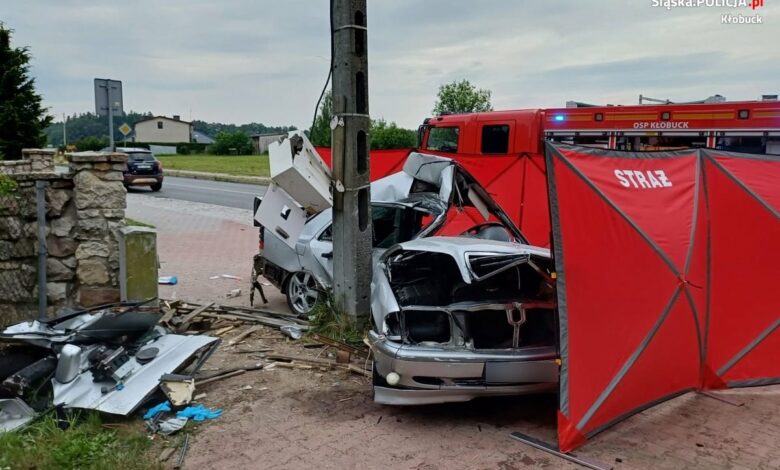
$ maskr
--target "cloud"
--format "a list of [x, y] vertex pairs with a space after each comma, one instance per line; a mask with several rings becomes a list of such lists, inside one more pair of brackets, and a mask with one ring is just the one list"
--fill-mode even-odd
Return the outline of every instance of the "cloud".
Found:
[[[532, 1], [398, 0], [368, 2], [370, 114], [413, 128], [430, 113], [439, 84], [465, 77], [480, 87], [492, 89], [495, 108], [556, 107], [571, 99], [597, 103], [634, 103], [638, 94], [683, 100], [698, 99], [720, 92], [731, 99], [753, 99], [763, 93], [775, 92], [780, 63], [776, 46], [780, 7], [774, 2], [761, 10], [766, 25], [720, 25], [720, 14], [731, 10], [712, 8], [665, 9], [651, 7], [651, 0]], [[29, 46], [34, 56], [33, 73], [46, 103], [55, 114], [87, 111], [93, 108], [92, 78], [107, 77], [123, 80], [125, 106], [132, 110], [190, 117], [211, 121], [308, 125], [328, 68], [329, 46], [328, 3], [323, 0], [290, 0], [283, 2], [184, 0], [117, 2], [27, 0], [23, 2], [3, 0], [3, 20], [15, 31], [15, 44]]]

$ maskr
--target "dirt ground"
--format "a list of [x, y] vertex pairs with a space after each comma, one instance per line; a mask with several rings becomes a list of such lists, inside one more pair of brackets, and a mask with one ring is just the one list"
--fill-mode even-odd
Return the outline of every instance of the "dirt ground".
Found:
[[[203, 404], [225, 410], [222, 417], [197, 426], [184, 467], [192, 469], [274, 468], [279, 469], [332, 468], [466, 469], [581, 468], [509, 438], [509, 433], [517, 431], [555, 443], [557, 397], [553, 395], [476, 400], [468, 403], [415, 407], [390, 407], [373, 404], [369, 378], [346, 372], [276, 368], [253, 372], [202, 386], [197, 393], [206, 393]], [[780, 469], [780, 386], [717, 392], [740, 407], [692, 392], [638, 414], [593, 438], [578, 454], [609, 469]], [[159, 251], [164, 273], [179, 275], [180, 285], [160, 289], [163, 297], [248, 305], [246, 286], [257, 237], [248, 212], [167, 200], [147, 201], [129, 197], [128, 216], [157, 225]], [[334, 351], [307, 348], [268, 329], [257, 333], [232, 349], [226, 344], [242, 329], [228, 331], [218, 352], [206, 363], [205, 371], [269, 361], [258, 354], [237, 353], [237, 349], [248, 350], [271, 348], [278, 353], [326, 357]], [[269, 286], [269, 309], [287, 309], [282, 296]], [[208, 278], [222, 273], [242, 275], [243, 281]], [[225, 294], [235, 286], [244, 289], [240, 298], [225, 299]]]
[[[204, 385], [197, 391], [208, 395], [202, 400], [207, 406], [225, 409], [222, 418], [198, 426], [187, 457], [186, 468], [291, 468], [352, 468], [457, 469], [581, 468], [511, 439], [509, 433], [517, 431], [555, 443], [557, 397], [553, 395], [485, 399], [472, 402], [418, 407], [392, 407], [373, 404], [369, 379], [343, 370], [304, 370], [275, 367]], [[702, 395], [688, 394], [636, 415], [593, 439], [578, 454], [607, 468], [624, 469], [780, 469], [780, 416], [780, 387], [722, 392], [718, 395], [743, 406], [735, 406]], [[236, 330], [229, 332], [220, 351], [205, 365], [207, 370], [270, 362], [259, 355], [245, 354], [236, 351], [272, 348], [274, 352], [323, 358], [333, 354], [332, 348], [307, 348], [268, 329], [231, 348], [225, 345]]]

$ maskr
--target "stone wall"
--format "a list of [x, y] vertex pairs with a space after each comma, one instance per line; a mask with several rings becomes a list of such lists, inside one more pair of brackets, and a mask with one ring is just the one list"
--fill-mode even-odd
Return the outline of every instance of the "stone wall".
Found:
[[36, 180], [46, 181], [46, 201], [47, 293], [50, 315], [63, 306], [90, 306], [119, 300], [119, 270], [117, 232], [124, 224], [124, 212], [126, 205], [126, 192], [122, 183], [122, 172], [126, 164], [126, 156], [122, 154], [85, 152], [68, 155], [69, 167], [66, 172], [56, 172], [53, 160], [54, 152], [45, 150], [25, 150], [21, 161], [0, 162], [0, 174], [4, 174], [17, 182], [17, 188], [12, 193], [0, 196], [0, 325], [37, 317], [37, 261]]

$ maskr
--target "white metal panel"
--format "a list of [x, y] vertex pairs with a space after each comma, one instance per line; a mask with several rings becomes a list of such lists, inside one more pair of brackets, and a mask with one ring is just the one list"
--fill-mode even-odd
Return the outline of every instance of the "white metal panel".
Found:
[[[279, 142], [275, 142], [269, 145], [269, 155], [271, 179], [301, 205], [309, 210], [317, 212], [332, 206], [332, 197], [330, 189], [331, 175], [327, 166], [302, 132], [295, 131], [290, 133], [289, 137]], [[303, 147], [299, 152], [295, 153], [291, 143], [291, 138], [301, 138], [303, 142]]]
[[[63, 405], [68, 408], [92, 409], [112, 414], [125, 415], [131, 413], [158, 387], [160, 376], [174, 372], [200, 349], [218, 340], [218, 338], [206, 336], [186, 336], [169, 334], [161, 336], [143, 347], [157, 347], [160, 353], [150, 362], [145, 364], [138, 363], [135, 357], [131, 357], [128, 362], [132, 367], [132, 373], [124, 379], [122, 389], [111, 388], [112, 383], [94, 382], [91, 370], [86, 370], [69, 383], [63, 384], [52, 379], [54, 405]], [[104, 386], [110, 389], [103, 394]]]
[[307, 218], [305, 210], [286, 192], [278, 184], [272, 183], [268, 188], [255, 214], [255, 220], [283, 241], [286, 245], [294, 249], [304, 227]]

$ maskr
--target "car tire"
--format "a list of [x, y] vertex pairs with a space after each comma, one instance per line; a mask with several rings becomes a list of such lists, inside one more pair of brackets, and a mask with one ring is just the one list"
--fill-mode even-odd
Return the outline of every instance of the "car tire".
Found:
[[151, 185], [150, 187], [153, 192], [157, 192], [161, 190], [162, 186], [162, 182]]
[[320, 288], [315, 278], [311, 273], [304, 271], [298, 271], [290, 274], [284, 285], [284, 292], [288, 306], [295, 315], [301, 318], [308, 318], [311, 314], [320, 299]]

